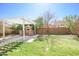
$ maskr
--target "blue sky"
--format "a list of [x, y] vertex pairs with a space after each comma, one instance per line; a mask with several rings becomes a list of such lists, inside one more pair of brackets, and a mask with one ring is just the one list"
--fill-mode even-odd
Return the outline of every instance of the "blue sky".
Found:
[[69, 15], [79, 15], [79, 4], [75, 3], [77, 4], [71, 4], [73, 3], [67, 4], [69, 3], [64, 4], [63, 2], [63, 4], [59, 3], [61, 4], [51, 3], [52, 4], [44, 3], [45, 4], [40, 3], [36, 4], [32, 3], [28, 3], [24, 4], [23, 2], [22, 4], [18, 3], [20, 4], [16, 3], [15, 4], [9, 3], [10, 4], [5, 3], [4, 4], [0, 4], [0, 18], [10, 18], [21, 17], [25, 17], [33, 19], [35, 19], [39, 16], [43, 15], [45, 12], [49, 10], [53, 13], [54, 12], [57, 18], [61, 19], [66, 16]]

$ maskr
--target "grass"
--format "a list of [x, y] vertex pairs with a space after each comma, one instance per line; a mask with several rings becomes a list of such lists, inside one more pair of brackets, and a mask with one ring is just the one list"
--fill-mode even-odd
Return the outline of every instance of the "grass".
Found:
[[12, 50], [17, 48], [15, 47], [20, 47], [18, 46], [24, 42], [13, 42], [6, 45], [2, 46], [0, 46], [0, 56], [7, 55], [6, 53], [9, 51], [13, 51]]
[[12, 51], [14, 52], [8, 52], [7, 55], [10, 56], [79, 56], [79, 40], [78, 42], [75, 38], [75, 36], [71, 35], [52, 35], [48, 37], [50, 41], [51, 45], [49, 50], [46, 52], [45, 53], [45, 48], [47, 45], [47, 41], [46, 40], [42, 41], [38, 41], [38, 40], [31, 43], [28, 43], [26, 42], [21, 45], [19, 46], [21, 47], [17, 47], [17, 48]]

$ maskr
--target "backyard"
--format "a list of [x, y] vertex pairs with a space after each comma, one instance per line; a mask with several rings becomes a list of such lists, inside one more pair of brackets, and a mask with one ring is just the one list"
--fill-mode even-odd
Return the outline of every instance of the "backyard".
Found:
[[[0, 44], [0, 55], [3, 56], [3, 55], [10, 56], [76, 56], [78, 55], [79, 57], [79, 16], [75, 15], [66, 16], [61, 20], [57, 20], [55, 14], [49, 11], [46, 11], [44, 15], [37, 18], [38, 19], [32, 20], [27, 18], [7, 19], [4, 21], [3, 21], [1, 25], [3, 27], [0, 29], [1, 31], [1, 35], [2, 33]], [[6, 34], [10, 35], [8, 39], [7, 37], [9, 36], [6, 36]], [[7, 27], [9, 31], [6, 31], [6, 27]], [[52, 21], [53, 20], [55, 21]]]
[[16, 47], [16, 49], [12, 49], [12, 51], [8, 51], [6, 54], [6, 55], [11, 56], [77, 56], [78, 55], [79, 57], [79, 43], [78, 38], [77, 40], [75, 35], [51, 35], [47, 38], [50, 40], [51, 44], [50, 48], [46, 53], [45, 49], [45, 45], [46, 47], [48, 43], [47, 44], [47, 40], [38, 40], [38, 38], [34, 41], [31, 43], [25, 42], [20, 45], [21, 46]]

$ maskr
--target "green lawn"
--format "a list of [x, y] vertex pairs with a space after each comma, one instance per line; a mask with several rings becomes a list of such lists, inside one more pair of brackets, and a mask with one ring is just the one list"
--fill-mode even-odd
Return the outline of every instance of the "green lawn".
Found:
[[51, 40], [51, 45], [49, 50], [47, 51], [46, 53], [45, 48], [47, 45], [47, 41], [46, 40], [42, 41], [38, 41], [38, 40], [31, 43], [27, 43], [25, 42], [21, 45], [19, 46], [21, 47], [18, 47], [11, 52], [11, 51], [6, 54], [9, 56], [75, 56], [79, 55], [79, 41], [75, 39], [75, 37], [71, 35], [53, 35], [49, 36], [49, 38], [50, 42]]

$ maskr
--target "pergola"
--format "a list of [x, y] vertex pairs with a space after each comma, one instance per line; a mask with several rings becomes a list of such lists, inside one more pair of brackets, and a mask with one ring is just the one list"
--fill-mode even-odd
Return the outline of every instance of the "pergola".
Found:
[[[5, 39], [5, 29], [6, 31], [5, 24], [6, 26], [5, 22], [13, 24], [21, 24], [22, 26], [22, 27], [23, 33], [22, 31], [23, 35], [23, 38], [25, 38], [25, 24], [29, 24], [27, 25], [31, 24], [35, 25], [35, 21], [34, 23], [32, 20], [25, 18], [18, 18], [16, 19], [3, 19], [3, 39]], [[34, 28], [35, 30], [35, 27]]]

